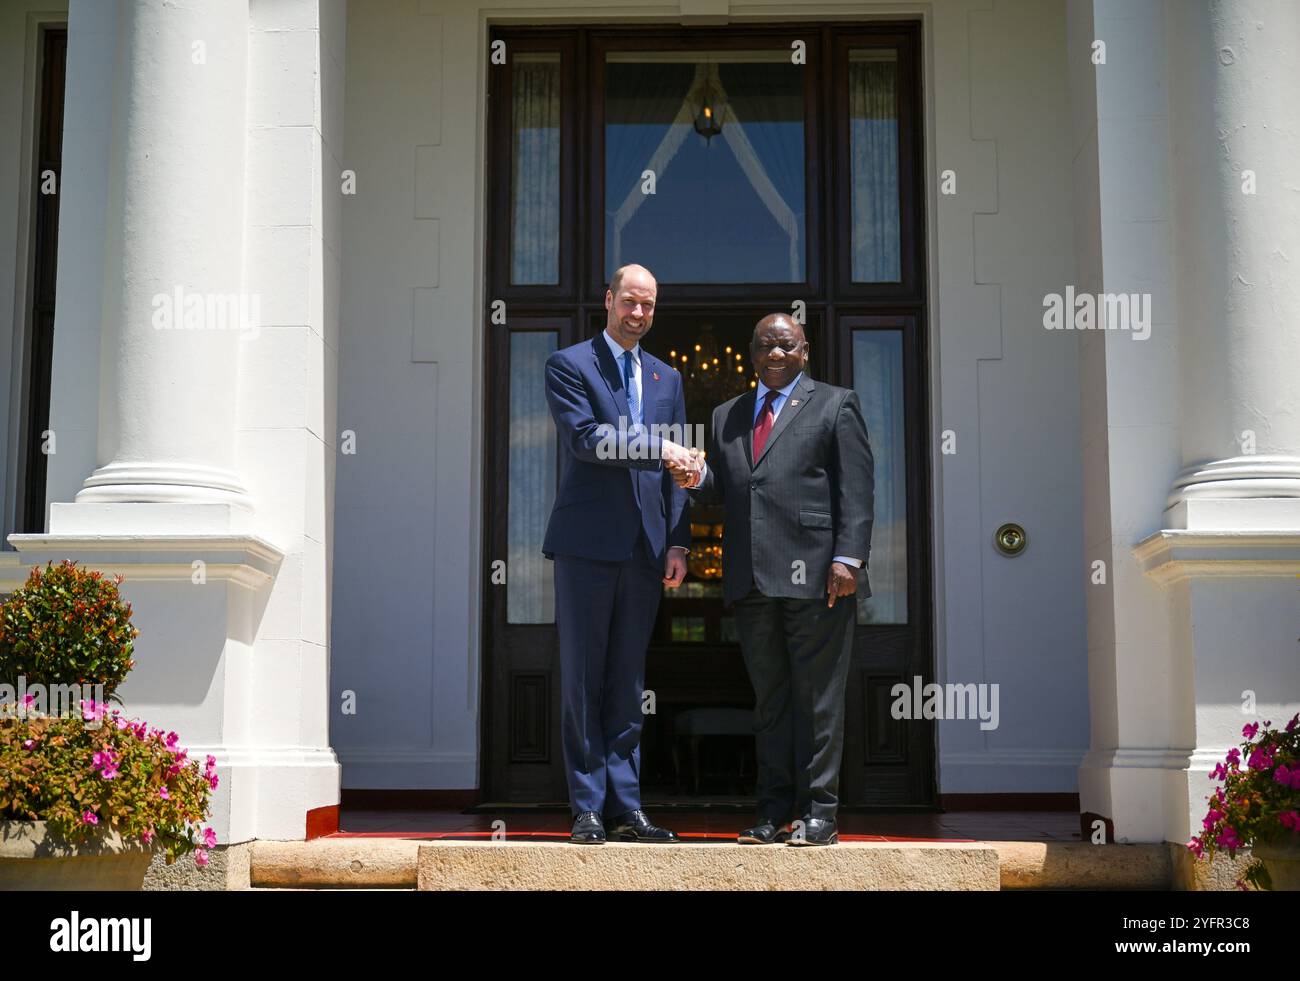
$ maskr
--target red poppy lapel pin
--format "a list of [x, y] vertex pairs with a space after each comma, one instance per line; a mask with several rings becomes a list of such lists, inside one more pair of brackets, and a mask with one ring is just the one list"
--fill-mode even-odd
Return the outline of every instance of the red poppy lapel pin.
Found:
[[652, 372], [652, 377], [655, 382], [660, 381], [660, 375], [656, 372]]

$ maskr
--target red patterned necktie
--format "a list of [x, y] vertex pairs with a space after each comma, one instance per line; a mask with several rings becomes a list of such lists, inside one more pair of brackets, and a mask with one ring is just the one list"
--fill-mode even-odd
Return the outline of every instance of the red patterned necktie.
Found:
[[775, 417], [774, 410], [774, 402], [781, 392], [774, 390], [769, 390], [766, 394], [762, 409], [757, 418], [753, 432], [753, 458], [755, 462], [760, 458], [769, 435], [773, 427]]

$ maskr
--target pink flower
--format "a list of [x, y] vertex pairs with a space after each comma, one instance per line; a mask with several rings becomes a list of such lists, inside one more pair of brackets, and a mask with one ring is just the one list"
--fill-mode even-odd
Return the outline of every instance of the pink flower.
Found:
[[1287, 723], [1285, 727], [1285, 731], [1290, 732], [1300, 724], [1300, 712]]
[[106, 767], [100, 772], [103, 779], [108, 780], [115, 779], [119, 774], [119, 772], [115, 766], [111, 765]]
[[114, 720], [114, 724], [119, 731], [129, 728], [131, 724], [130, 721], [118, 715]]
[[1207, 831], [1212, 830], [1215, 824], [1220, 820], [1225, 817], [1225, 813], [1211, 807], [1203, 821], [1203, 826]]
[[207, 851], [202, 848], [198, 848], [195, 853], [196, 863], [197, 867], [206, 867], [209, 863], [209, 859]]
[[93, 698], [88, 700], [81, 700], [80, 704], [82, 709], [84, 721], [98, 721], [102, 719], [106, 713], [108, 706], [102, 703], [97, 703]]
[[35, 740], [30, 738], [23, 741], [21, 746], [26, 750], [31, 750], [36, 744]]
[[1248, 763], [1248, 768], [1256, 770], [1264, 770], [1269, 768], [1273, 765], [1274, 747], [1270, 746], [1266, 749], [1258, 746], [1251, 753]]
[[1295, 789], [1300, 789], [1300, 767], [1289, 768], [1287, 765], [1283, 764], [1278, 766], [1274, 774], [1274, 780], [1283, 785]]
[[1241, 847], [1236, 831], [1230, 826], [1225, 826], [1219, 833], [1215, 840], [1217, 844], [1226, 849], [1233, 849]]
[[212, 848], [216, 846], [217, 842], [217, 836], [214, 830], [210, 827], [204, 829], [203, 834], [204, 845], [208, 848]]
[[96, 825], [100, 822], [97, 816], [93, 811], [87, 811], [83, 813], [83, 823], [92, 825]]
[[35, 703], [35, 695], [28, 693], [23, 696], [24, 708], [29, 708]]
[[[167, 734], [165, 742], [167, 747], [170, 749], [175, 746], [179, 738], [178, 734], [173, 731]], [[161, 734], [161, 729], [157, 731]]]
[[1197, 838], [1194, 838], [1187, 842], [1187, 846], [1197, 859], [1202, 858], [1204, 847], [1201, 841]]
[[104, 767], [111, 766], [116, 762], [112, 749], [94, 753], [92, 759], [92, 765], [94, 769], [100, 769]]
[[151, 828], [143, 832], [141, 836], [141, 839], [144, 843], [149, 844], [155, 835], [155, 831]]
[[1250, 723], [1243, 727], [1242, 734], [1246, 740], [1253, 740], [1258, 731], [1259, 727], [1258, 722]]
[[1240, 763], [1240, 752], [1235, 746], [1228, 751], [1225, 758], [1226, 762], [1231, 764], [1235, 767]]
[[1210, 774], [1211, 778], [1218, 780], [1222, 780], [1226, 778], [1227, 774], [1227, 770], [1222, 763], [1218, 763], [1214, 769]]
[[170, 795], [166, 786], [161, 786], [159, 789], [159, 794], [160, 798], [165, 799], [170, 799]]
[[1294, 810], [1280, 813], [1277, 818], [1283, 826], [1294, 832], [1300, 831], [1300, 811]]
[[207, 778], [210, 785], [210, 788], [215, 789], [218, 787], [219, 779], [215, 772], [208, 775]]

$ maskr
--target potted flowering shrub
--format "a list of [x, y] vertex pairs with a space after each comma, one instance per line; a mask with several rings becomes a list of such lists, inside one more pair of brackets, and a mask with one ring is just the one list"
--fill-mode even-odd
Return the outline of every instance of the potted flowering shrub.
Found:
[[[115, 581], [68, 563], [33, 570], [25, 586], [0, 606], [0, 889], [140, 889], [153, 852], [165, 851], [168, 864], [193, 850], [197, 865], [204, 867], [217, 840], [212, 828], [201, 828], [217, 778], [215, 757], [207, 756], [203, 767], [178, 746], [178, 736], [129, 717], [106, 703], [131, 666], [130, 653], [137, 631], [130, 625], [131, 607], [120, 599]], [[83, 694], [72, 711], [63, 711], [68, 691]]]
[[1248, 882], [1261, 889], [1300, 890], [1300, 712], [1281, 731], [1270, 728], [1272, 721], [1246, 724], [1242, 732], [1245, 743], [1231, 749], [1210, 775], [1223, 783], [1208, 799], [1210, 807], [1203, 821], [1204, 830], [1186, 844], [1197, 859], [1212, 860], [1217, 851], [1225, 851], [1234, 859], [1238, 850], [1249, 847], [1253, 856], [1236, 886], [1245, 890]]

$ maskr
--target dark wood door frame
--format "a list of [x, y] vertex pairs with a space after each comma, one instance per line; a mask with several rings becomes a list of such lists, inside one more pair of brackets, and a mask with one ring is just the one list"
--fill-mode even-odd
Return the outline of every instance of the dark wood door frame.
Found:
[[[40, 62], [33, 170], [30, 189], [33, 230], [27, 286], [27, 300], [21, 342], [22, 365], [19, 426], [20, 437], [15, 522], [17, 531], [25, 533], [44, 532], [48, 456], [44, 449], [44, 434], [49, 427], [57, 270], [59, 201], [62, 190], [62, 147], [67, 49], [67, 27], [43, 27], [39, 41]], [[43, 175], [51, 171], [55, 177], [55, 193], [42, 193]]]
[[[589, 326], [604, 315], [603, 169], [598, 165], [603, 138], [603, 55], [608, 49], [789, 47], [791, 37], [807, 41], [810, 71], [817, 73], [806, 87], [806, 281], [802, 284], [665, 284], [660, 293], [676, 312], [762, 304], [787, 310], [794, 299], [806, 299], [810, 322], [819, 322], [828, 339], [820, 354], [823, 371], [838, 363], [832, 383], [852, 387], [851, 328], [872, 327], [899, 329], [903, 337], [906, 418], [909, 648], [906, 671], [873, 674], [871, 659], [855, 653], [858, 676], [847, 697], [858, 700], [860, 720], [882, 684], [920, 675], [925, 683], [934, 680], [933, 534], [924, 176], [919, 22], [888, 22], [826, 25], [808, 24], [689, 29], [655, 26], [628, 28], [493, 28], [490, 39], [506, 41], [507, 50], [561, 51], [562, 81], [560, 186], [562, 223], [577, 234], [560, 234], [560, 283], [553, 286], [510, 286], [510, 133], [511, 79], [509, 64], [488, 67], [489, 141], [485, 160], [488, 216], [484, 413], [486, 424], [483, 590], [481, 798], [506, 801], [512, 734], [502, 714], [521, 682], [519, 671], [512, 675], [505, 652], [531, 636], [538, 652], [551, 646], [542, 639], [554, 626], [506, 626], [504, 591], [491, 583], [491, 559], [506, 554], [505, 432], [509, 334], [516, 329], [553, 329], [561, 347], [590, 335]], [[889, 47], [898, 52], [900, 283], [854, 284], [849, 276], [847, 58], [850, 48]], [[871, 759], [907, 764], [907, 779], [872, 796], [871, 806], [938, 807], [934, 723], [905, 723], [901, 738], [858, 730], [846, 732], [844, 788], [864, 797], [849, 774], [851, 758], [870, 768]], [[558, 726], [558, 675], [541, 669], [529, 684], [549, 684], [549, 750], [533, 763], [553, 772], [517, 799], [564, 801]], [[899, 628], [858, 626], [858, 653], [875, 643], [898, 644]], [[492, 303], [507, 300], [507, 324], [492, 324]]]

